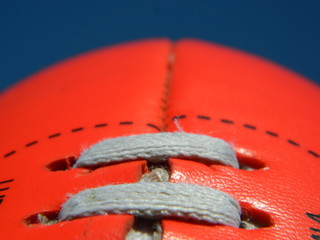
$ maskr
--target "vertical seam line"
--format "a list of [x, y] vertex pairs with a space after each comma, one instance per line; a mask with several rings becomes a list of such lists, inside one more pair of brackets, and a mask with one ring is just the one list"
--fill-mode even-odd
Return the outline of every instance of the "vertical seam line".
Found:
[[172, 42], [168, 56], [166, 70], [166, 77], [164, 87], [164, 92], [162, 100], [162, 114], [163, 112], [162, 119], [162, 123], [161, 130], [162, 132], [166, 132], [168, 127], [168, 120], [167, 122], [168, 116], [168, 108], [171, 90], [172, 75], [173, 71], [174, 57], [175, 59], [174, 50], [174, 45]]

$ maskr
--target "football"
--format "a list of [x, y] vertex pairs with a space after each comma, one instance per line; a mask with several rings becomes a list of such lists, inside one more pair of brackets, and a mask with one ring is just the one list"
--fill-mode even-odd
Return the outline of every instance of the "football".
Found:
[[56, 64], [21, 81], [0, 93], [0, 142], [0, 204], [1, 214], [0, 225], [1, 239], [66, 239], [130, 239], [242, 239], [320, 239], [320, 148], [319, 144], [320, 100], [319, 86], [298, 74], [260, 57], [221, 45], [193, 39], [183, 39], [175, 42], [165, 39], [148, 39], [94, 50]]

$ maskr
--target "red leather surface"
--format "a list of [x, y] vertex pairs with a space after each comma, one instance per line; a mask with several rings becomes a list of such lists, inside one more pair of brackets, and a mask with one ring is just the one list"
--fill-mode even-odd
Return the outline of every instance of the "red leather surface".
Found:
[[[1, 118], [1, 151], [0, 182], [10, 179], [15, 180], [0, 186], [11, 189], [3, 191], [5, 196], [0, 206], [1, 210], [0, 226], [2, 239], [123, 239], [132, 224], [133, 216], [114, 216], [86, 218], [57, 224], [51, 226], [35, 225], [26, 226], [24, 220], [37, 213], [59, 210], [62, 203], [66, 201], [68, 195], [89, 187], [135, 182], [139, 180], [145, 168], [145, 161], [120, 164], [98, 169], [92, 172], [82, 169], [77, 169], [66, 171], [50, 171], [47, 166], [66, 157], [77, 156], [85, 149], [94, 143], [106, 138], [125, 135], [158, 132], [157, 128], [162, 128], [163, 120], [162, 99], [164, 95], [167, 70], [167, 60], [171, 45], [167, 40], [155, 40], [102, 49], [59, 64], [35, 75], [3, 93], [0, 100]], [[12, 151], [16, 151], [12, 155], [4, 156]]]
[[[53, 171], [53, 167], [71, 157], [77, 157], [85, 148], [105, 138], [135, 134], [182, 129], [187, 132], [204, 134], [224, 139], [233, 145], [242, 164], [257, 168], [251, 171], [216, 165], [208, 166], [197, 162], [180, 159], [170, 159], [171, 173], [170, 181], [192, 183], [212, 187], [229, 193], [241, 203], [244, 213], [264, 226], [258, 229], [250, 230], [221, 226], [213, 226], [167, 219], [162, 221], [164, 239], [312, 239], [312, 235], [320, 235], [315, 229], [320, 229], [319, 218], [309, 216], [320, 214], [319, 204], [320, 192], [320, 151], [318, 143], [320, 115], [318, 109], [320, 101], [319, 87], [298, 75], [273, 64], [242, 52], [216, 45], [198, 41], [186, 40], [172, 44], [168, 41], [160, 39], [121, 45], [92, 52], [64, 62], [34, 75], [3, 93], [0, 98], [1, 119], [0, 164], [1, 214], [0, 223], [1, 239], [123, 239], [133, 223], [133, 217], [126, 215], [96, 216], [58, 223], [53, 225], [30, 224], [30, 216], [43, 212], [57, 212], [69, 195], [90, 187], [136, 182], [147, 169], [145, 161], [116, 164], [91, 171], [84, 169], [75, 169], [63, 171]], [[174, 62], [169, 62], [173, 54]]]
[[[178, 128], [170, 119], [175, 116], [185, 116], [177, 121], [185, 132], [201, 133], [224, 139], [233, 144], [239, 156], [252, 162], [259, 161], [265, 168], [249, 171], [220, 166], [209, 167], [188, 162], [175, 161], [172, 168], [172, 181], [194, 183], [213, 187], [229, 193], [242, 203], [246, 203], [269, 214], [274, 224], [270, 227], [247, 231], [219, 226], [212, 228], [205, 226], [197, 226], [197, 230], [190, 227], [185, 227], [185, 223], [164, 222], [167, 238], [186, 236], [182, 239], [311, 239], [310, 235], [318, 233], [309, 230], [320, 225], [306, 216], [306, 212], [320, 214], [319, 200], [320, 194], [320, 158], [313, 155], [308, 151], [320, 152], [318, 142], [320, 114], [318, 108], [320, 101], [319, 87], [282, 68], [254, 57], [219, 46], [191, 41], [183, 41], [175, 46], [175, 59], [170, 94], [170, 106], [168, 110], [169, 132]], [[198, 116], [210, 117], [205, 119]]]

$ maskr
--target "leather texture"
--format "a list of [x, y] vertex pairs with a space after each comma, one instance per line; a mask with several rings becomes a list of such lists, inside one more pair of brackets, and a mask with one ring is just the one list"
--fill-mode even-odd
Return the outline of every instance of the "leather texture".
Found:
[[251, 171], [219, 165], [206, 165], [196, 161], [181, 159], [170, 159], [171, 182], [193, 183], [211, 187], [228, 193], [240, 202], [244, 217], [259, 225], [258, 229], [251, 230], [215, 225], [215, 226], [171, 219], [162, 219], [163, 239], [319, 239], [320, 217], [319, 201], [320, 197], [320, 151], [318, 142], [320, 115], [319, 111], [320, 95], [319, 87], [299, 75], [258, 57], [229, 48], [196, 40], [183, 40], [173, 43], [165, 39], [153, 39], [97, 50], [60, 63], [36, 74], [5, 91], [0, 97], [1, 120], [0, 160], [1, 216], [0, 223], [1, 239], [124, 239], [135, 219], [128, 215], [115, 215], [90, 217], [48, 225], [40, 225], [34, 216], [39, 213], [55, 215], [69, 196], [87, 188], [113, 184], [137, 182], [148, 168], [145, 160], [116, 164], [95, 169], [71, 169], [67, 164], [79, 156], [84, 149], [101, 140], [118, 136], [166, 131], [181, 131], [204, 134], [224, 139], [234, 146], [241, 165], [252, 167]]

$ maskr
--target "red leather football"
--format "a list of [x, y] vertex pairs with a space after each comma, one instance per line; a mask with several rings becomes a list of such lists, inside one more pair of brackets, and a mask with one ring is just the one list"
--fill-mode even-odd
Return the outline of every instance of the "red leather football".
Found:
[[[1, 205], [0, 232], [1, 239], [132, 239], [127, 234], [134, 228], [138, 233], [143, 227], [152, 240], [152, 233], [163, 239], [320, 239], [320, 149], [319, 145], [320, 99], [319, 87], [310, 81], [273, 63], [234, 49], [196, 40], [183, 40], [173, 43], [165, 39], [154, 39], [99, 49], [57, 64], [26, 79], [0, 94], [1, 123], [0, 198]], [[233, 226], [222, 223], [213, 223], [200, 216], [206, 216], [208, 209], [199, 215], [200, 219], [192, 218], [193, 210], [187, 215], [180, 215], [171, 210], [168, 215], [144, 216], [114, 211], [65, 219], [59, 218], [62, 207], [70, 198], [83, 190], [105, 186], [129, 184], [133, 186], [145, 176], [151, 173], [155, 166], [165, 169], [169, 176], [169, 186], [184, 186], [187, 191], [189, 186], [200, 187], [210, 191], [218, 190], [240, 205], [239, 222]], [[224, 156], [220, 162], [208, 162], [201, 156], [193, 153], [190, 158], [181, 154], [171, 155], [160, 163], [151, 162], [140, 156], [127, 161], [127, 154], [118, 162], [100, 165], [75, 167], [83, 152], [103, 140], [132, 136], [161, 136], [161, 141], [167, 141], [164, 132], [203, 135], [222, 140], [232, 146], [239, 168], [225, 164]], [[206, 196], [195, 199], [195, 206], [201, 200], [207, 201]], [[157, 210], [152, 206], [150, 211], [164, 213], [163, 209]], [[195, 151], [205, 145], [200, 142], [198, 148], [191, 144]], [[123, 144], [124, 152], [128, 146], [132, 151], [131, 144]], [[150, 201], [141, 199], [142, 205]], [[120, 203], [126, 199], [117, 199]], [[191, 191], [190, 196], [197, 195]], [[146, 152], [142, 144], [142, 152]]]

